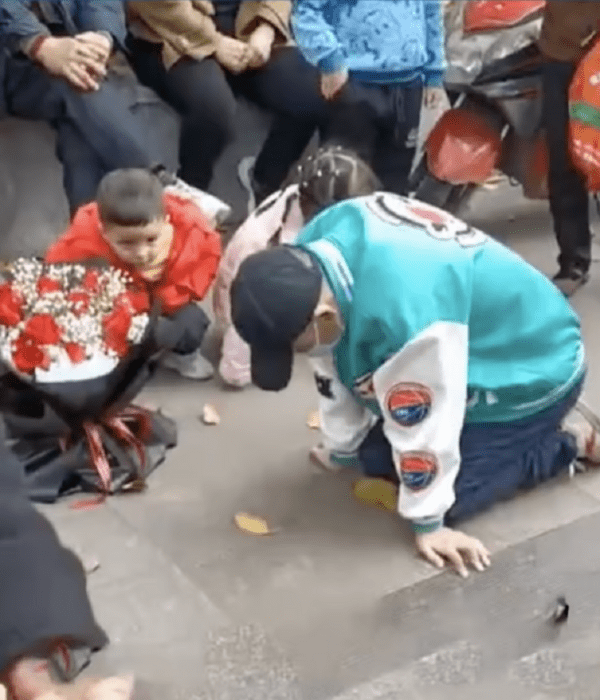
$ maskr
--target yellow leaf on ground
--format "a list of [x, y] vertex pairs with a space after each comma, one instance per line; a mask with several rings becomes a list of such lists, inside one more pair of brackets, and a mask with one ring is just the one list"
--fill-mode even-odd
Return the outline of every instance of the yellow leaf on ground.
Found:
[[398, 489], [394, 484], [384, 479], [370, 478], [365, 478], [357, 480], [353, 484], [352, 491], [354, 496], [360, 501], [384, 510], [391, 511], [396, 511], [397, 507], [397, 503]]
[[320, 418], [319, 411], [315, 410], [310, 413], [307, 420], [307, 426], [311, 429], [315, 430], [319, 430], [321, 426], [320, 423]]
[[258, 516], [254, 516], [246, 513], [239, 513], [234, 516], [235, 524], [241, 531], [256, 535], [268, 535], [273, 533], [266, 520]]
[[209, 404], [206, 404], [203, 409], [202, 420], [205, 425], [219, 425], [221, 420], [219, 415], [215, 407]]

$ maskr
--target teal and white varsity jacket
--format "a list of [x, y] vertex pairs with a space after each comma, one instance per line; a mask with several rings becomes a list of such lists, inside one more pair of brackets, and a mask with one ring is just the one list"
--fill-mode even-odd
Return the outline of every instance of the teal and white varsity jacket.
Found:
[[332, 353], [312, 360], [321, 397], [320, 408], [325, 444], [337, 462], [355, 462], [358, 448], [375, 422], [382, 416], [400, 479], [399, 511], [419, 532], [437, 529], [454, 501], [454, 484], [460, 465], [459, 439], [464, 422], [510, 422], [533, 416], [564, 398], [585, 375], [584, 350], [578, 317], [560, 292], [546, 277], [500, 243], [439, 209], [395, 195], [378, 193], [335, 205], [316, 217], [300, 234], [294, 244], [316, 255], [341, 310], [345, 331]]

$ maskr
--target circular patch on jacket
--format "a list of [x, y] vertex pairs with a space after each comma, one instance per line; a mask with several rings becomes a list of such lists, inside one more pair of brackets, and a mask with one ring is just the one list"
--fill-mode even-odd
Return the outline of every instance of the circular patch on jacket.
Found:
[[432, 402], [432, 394], [430, 390], [422, 384], [414, 383], [403, 383], [395, 386], [388, 392], [386, 402], [388, 410], [393, 420], [400, 425], [404, 427], [412, 427], [423, 421], [429, 414]]
[[406, 452], [401, 455], [400, 460], [400, 475], [403, 485], [411, 491], [418, 492], [426, 489], [434, 480], [438, 472], [438, 466], [436, 457], [430, 453], [422, 452]]

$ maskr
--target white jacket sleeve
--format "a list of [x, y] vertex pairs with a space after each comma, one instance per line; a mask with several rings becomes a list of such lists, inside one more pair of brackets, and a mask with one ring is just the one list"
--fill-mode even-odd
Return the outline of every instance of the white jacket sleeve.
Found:
[[358, 466], [358, 449], [377, 420], [375, 415], [366, 407], [360, 404], [354, 395], [340, 382], [332, 355], [318, 358], [308, 358], [314, 372], [320, 399], [319, 406], [320, 423], [324, 441], [324, 447], [329, 450], [332, 461], [345, 466]]
[[384, 419], [384, 432], [391, 445], [395, 464], [400, 478], [399, 513], [412, 522], [416, 532], [432, 531], [442, 526], [445, 514], [455, 501], [454, 484], [460, 465], [460, 452], [459, 445], [466, 407], [468, 359], [468, 327], [454, 322], [437, 322], [428, 327], [386, 362], [374, 375], [374, 386]]

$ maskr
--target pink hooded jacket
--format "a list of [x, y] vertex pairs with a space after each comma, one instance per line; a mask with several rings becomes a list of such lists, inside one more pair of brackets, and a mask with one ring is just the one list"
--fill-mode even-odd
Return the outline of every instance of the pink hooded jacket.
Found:
[[[219, 372], [222, 378], [227, 384], [241, 388], [251, 384], [250, 361], [250, 349], [240, 337], [231, 322], [230, 307], [230, 288], [241, 264], [247, 257], [272, 245], [292, 243], [303, 226], [304, 222], [297, 195], [298, 185], [292, 185], [283, 191], [274, 193], [241, 225], [232, 238], [223, 255], [213, 291], [213, 303], [217, 324], [223, 335], [222, 358], [219, 367]], [[289, 200], [291, 203], [285, 223], [283, 220]], [[274, 240], [279, 229], [279, 235]]]

